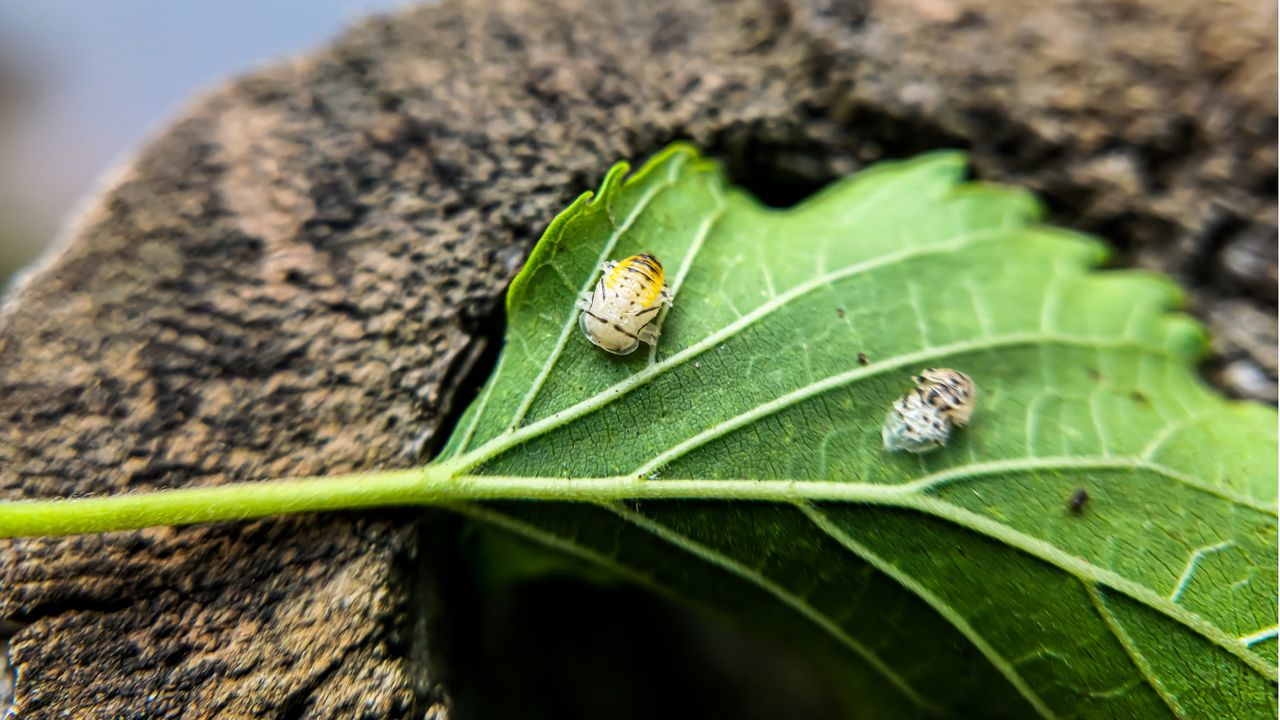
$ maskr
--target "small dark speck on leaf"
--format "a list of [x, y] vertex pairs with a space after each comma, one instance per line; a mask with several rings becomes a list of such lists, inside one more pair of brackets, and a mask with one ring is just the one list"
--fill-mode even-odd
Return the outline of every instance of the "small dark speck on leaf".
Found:
[[857, 360], [860, 365], [865, 366], [869, 364], [869, 360], [867, 355], [860, 351], [857, 355]]
[[836, 308], [835, 312], [836, 312], [837, 317], [843, 319], [846, 315], [846, 311], [842, 308]]
[[1137, 403], [1146, 405], [1150, 403], [1150, 398], [1144, 393], [1134, 390], [1129, 395], [1130, 399]]
[[1069, 500], [1068, 506], [1071, 512], [1077, 514], [1081, 514], [1084, 510], [1090, 498], [1088, 492], [1083, 488], [1079, 488], [1074, 491]]
[[1095, 381], [1101, 379], [1101, 374], [1098, 369], [1088, 366], [1086, 368], [1086, 372], [1089, 378]]

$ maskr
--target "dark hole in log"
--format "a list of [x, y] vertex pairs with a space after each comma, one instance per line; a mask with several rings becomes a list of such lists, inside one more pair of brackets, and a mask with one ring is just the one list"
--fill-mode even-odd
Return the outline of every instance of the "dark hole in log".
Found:
[[16, 672], [9, 659], [10, 640], [22, 627], [15, 622], [4, 620], [0, 620], [0, 716], [6, 715], [14, 700], [14, 692], [16, 681]]
[[483, 316], [465, 320], [463, 329], [471, 335], [475, 344], [471, 351], [463, 353], [449, 370], [449, 376], [443, 381], [442, 386], [450, 389], [445, 398], [441, 414], [442, 419], [437, 430], [429, 436], [421, 438], [413, 453], [418, 461], [425, 462], [434, 457], [442, 448], [471, 404], [477, 397], [493, 373], [503, 346], [505, 331], [505, 290], [491, 309]]
[[625, 584], [606, 586], [563, 576], [522, 583], [493, 594], [468, 590], [469, 596], [450, 603], [450, 625], [469, 642], [455, 644], [451, 657], [453, 716], [459, 720], [499, 717], [556, 720], [736, 717], [746, 720], [785, 717], [801, 720], [837, 717], [841, 713], [817, 669], [783, 647], [721, 620]]

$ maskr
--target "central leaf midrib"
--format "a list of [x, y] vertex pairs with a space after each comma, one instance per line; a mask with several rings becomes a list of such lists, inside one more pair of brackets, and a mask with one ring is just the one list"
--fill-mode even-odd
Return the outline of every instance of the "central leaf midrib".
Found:
[[[601, 478], [596, 480], [568, 479], [560, 481], [580, 488], [594, 482], [612, 484], [597, 500], [654, 499], [760, 500], [789, 503], [813, 501], [860, 502], [922, 512], [993, 539], [1067, 572], [1083, 581], [1104, 585], [1144, 605], [1195, 632], [1236, 657], [1261, 675], [1276, 681], [1276, 671], [1217, 626], [1197, 614], [1170, 602], [1167, 597], [1140, 583], [1009, 526], [914, 489], [912, 483], [890, 486], [860, 483], [824, 483], [778, 480], [769, 481], [637, 480], [626, 478]], [[693, 489], [703, 485], [716, 488], [714, 494], [663, 493], [661, 489], [679, 487]], [[1117, 460], [1145, 464], [1140, 458], [1093, 458], [1099, 466], [1114, 467]], [[1089, 458], [1070, 457], [1056, 459], [1060, 461], [1078, 461], [1079, 467], [1087, 467]], [[469, 476], [455, 479], [484, 484], [487, 476]], [[1054, 458], [1030, 458], [1026, 467], [1028, 471], [1035, 469], [1034, 463]], [[824, 495], [805, 491], [814, 487], [831, 491]], [[536, 483], [534, 478], [508, 478], [516, 482]], [[1061, 466], [1050, 461], [1048, 468]], [[583, 500], [584, 496], [563, 499]]]
[[[653, 585], [658, 583], [650, 576], [633, 568], [629, 565], [615, 559], [604, 562], [599, 559], [594, 551], [582, 547], [573, 540], [557, 536], [544, 536], [546, 533], [535, 525], [531, 525], [526, 522], [487, 507], [482, 513], [488, 520], [494, 520], [491, 516], [496, 515], [503, 519], [500, 525], [537, 541], [567, 550], [583, 558], [599, 562], [603, 565], [623, 570], [624, 575], [642, 578], [646, 584]], [[1103, 585], [1122, 593], [1151, 607], [1160, 613], [1161, 608], [1151, 606], [1144, 598], [1134, 596], [1126, 592], [1126, 588], [1107, 583], [1108, 577], [1099, 577], [1093, 578], [1072, 573], [1081, 582], [1093, 592], [1097, 592], [1093, 588], [1097, 585]], [[1226, 648], [1229, 652], [1233, 649], [1220, 639], [1204, 632], [1199, 623], [1188, 623], [1182, 618], [1167, 612], [1161, 612], [1163, 614], [1204, 637], [1220, 647]], [[675, 532], [669, 528], [651, 518], [646, 518], [648, 524], [665, 529], [666, 533], [654, 533], [656, 537], [663, 539], [674, 547], [688, 553], [689, 549], [677, 542], [672, 542], [671, 538], [663, 536]], [[1252, 669], [1275, 682], [1276, 678], [1269, 672], [1270, 668], [1260, 667], [1262, 661], [1254, 662], [1242, 657]], [[1030, 553], [1033, 557], [1050, 562], [1061, 569], [1071, 573], [1070, 570], [1039, 556], [1034, 553]], [[726, 561], [732, 564], [739, 564], [735, 559], [725, 557]], [[739, 574], [738, 577], [750, 582], [751, 578]], [[636, 525], [651, 532], [656, 528], [647, 528], [643, 525]], [[724, 555], [710, 548], [706, 548], [707, 551]], [[1025, 548], [1012, 546], [1025, 552], [1030, 552]], [[917, 507], [912, 509], [928, 512], [922, 508]], [[677, 595], [674, 591], [667, 588], [667, 592]], [[760, 586], [757, 582], [757, 586], [768, 591], [766, 587]], [[1232, 652], [1236, 657], [1241, 657], [1238, 653]], [[833, 637], [839, 643], [841, 638]], [[892, 676], [886, 675], [888, 679], [892, 680]], [[968, 527], [969, 529], [980, 532], [974, 528]], [[957, 627], [957, 630], [963, 632], [962, 628]], [[962, 523], [958, 523], [963, 527], [967, 527]], [[822, 623], [818, 623], [819, 627], [823, 627]], [[808, 618], [811, 622], [814, 618]], [[953, 518], [942, 518], [952, 520]], [[554, 537], [552, 541], [549, 537]], [[819, 531], [823, 530], [819, 527]]]
[[441, 467], [441, 476], [452, 482], [464, 482], [472, 485], [466, 496], [475, 499], [527, 499], [589, 501], [623, 498], [630, 499], [669, 499], [709, 500], [732, 499], [772, 502], [791, 502], [799, 500], [871, 503], [924, 494], [951, 483], [998, 475], [1068, 470], [1085, 471], [1108, 470], [1146, 471], [1179, 483], [1193, 490], [1272, 519], [1276, 514], [1276, 508], [1251, 498], [1234, 495], [1217, 487], [1203, 484], [1166, 465], [1130, 455], [1073, 456], [1032, 456], [966, 463], [900, 483], [874, 483], [809, 479], [687, 478], [648, 479], [632, 475], [593, 477], [547, 477], [528, 475], [518, 476], [453, 473]]

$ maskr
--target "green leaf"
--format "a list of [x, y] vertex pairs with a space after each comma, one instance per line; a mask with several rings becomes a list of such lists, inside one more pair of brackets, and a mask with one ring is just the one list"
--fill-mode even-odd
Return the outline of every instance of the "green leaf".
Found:
[[[1106, 253], [1096, 240], [1038, 224], [1038, 203], [1023, 191], [963, 181], [964, 156], [940, 152], [863, 171], [791, 210], [770, 209], [726, 184], [718, 168], [687, 147], [673, 147], [627, 179], [625, 164], [611, 170], [597, 195], [583, 195], [553, 222], [509, 292], [507, 342], [494, 375], [456, 430], [441, 460], [451, 473], [477, 481], [612, 485], [614, 496], [682, 498], [631, 502], [474, 504], [459, 508], [509, 531], [597, 563], [653, 588], [728, 612], [753, 627], [782, 634], [810, 652], [866, 718], [959, 715], [978, 717], [1255, 718], [1276, 716], [1276, 415], [1269, 407], [1225, 401], [1203, 386], [1192, 368], [1206, 341], [1197, 324], [1169, 311], [1180, 295], [1168, 280], [1134, 272], [1095, 272]], [[650, 251], [665, 263], [674, 299], [657, 348], [618, 358], [593, 348], [577, 328], [576, 296], [592, 286], [600, 261]], [[926, 365], [970, 373], [980, 390], [977, 414], [942, 450], [921, 456], [884, 452], [879, 431], [886, 410]], [[1069, 499], [1081, 487], [1090, 499], [1075, 513]]]
[[[1276, 711], [1276, 414], [1271, 408], [1224, 401], [1201, 384], [1191, 367], [1205, 345], [1198, 325], [1169, 311], [1179, 294], [1167, 281], [1138, 273], [1093, 271], [1105, 254], [1094, 240], [1035, 224], [1040, 210], [1024, 192], [961, 182], [963, 158], [950, 152], [874, 167], [790, 211], [771, 210], [726, 185], [716, 166], [677, 146], [629, 178], [623, 165], [610, 172], [597, 196], [585, 195], [555, 220], [510, 289], [508, 342], [493, 378], [460, 424], [440, 461], [423, 468], [69, 499], [0, 502], [0, 537], [79, 533], [396, 504], [444, 504], [647, 587], [716, 608], [806, 649], [862, 716], [1274, 718]], [[643, 251], [666, 261], [675, 298], [658, 347], [621, 358], [603, 354], [577, 333], [575, 297], [593, 283], [599, 262]], [[964, 369], [979, 387], [979, 411], [945, 448], [926, 455], [887, 454], [879, 430], [886, 410], [922, 366]], [[487, 578], [496, 583], [568, 566], [526, 554]], [[1091, 499], [1081, 509], [1071, 500], [1083, 488]]]

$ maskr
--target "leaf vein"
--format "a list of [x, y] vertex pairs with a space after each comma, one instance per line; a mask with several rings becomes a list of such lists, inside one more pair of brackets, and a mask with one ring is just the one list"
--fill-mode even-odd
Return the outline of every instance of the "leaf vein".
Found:
[[1213, 545], [1198, 548], [1190, 555], [1185, 566], [1169, 596], [1169, 600], [1175, 603], [1179, 602], [1181, 596], [1190, 583], [1200, 560], [1208, 555], [1226, 550], [1235, 545], [1234, 540], [1226, 540]]
[[[528, 438], [547, 432], [610, 403], [661, 374], [712, 348], [797, 298], [817, 289], [828, 287], [834, 282], [915, 257], [959, 250], [983, 239], [997, 239], [1007, 234], [1007, 230], [985, 230], [960, 235], [949, 241], [921, 249], [912, 249], [884, 256], [835, 271], [798, 285], [747, 313], [725, 327], [694, 344], [567, 408], [518, 429], [511, 422], [511, 429], [495, 437], [468, 455], [464, 463], [467, 468], [478, 465]], [[538, 388], [554, 364], [554, 357], [543, 370], [535, 384]], [[562, 351], [568, 330], [562, 334], [556, 356]], [[532, 402], [531, 397], [526, 397], [525, 413]]]
[[1139, 455], [1144, 459], [1152, 459], [1157, 454], [1161, 447], [1179, 431], [1196, 425], [1215, 414], [1216, 409], [1208, 410], [1191, 414], [1167, 424], [1157, 433], [1143, 449]]
[[948, 345], [932, 347], [866, 366], [861, 366], [804, 386], [716, 424], [694, 435], [655, 457], [630, 473], [639, 476], [645, 476], [671, 462], [708, 443], [756, 421], [823, 393], [865, 378], [903, 367], [926, 362], [949, 355], [1023, 345], [1072, 345], [1092, 348], [1131, 349], [1148, 352], [1158, 351], [1133, 342], [1036, 334], [1010, 334], [1005, 336], [975, 341], [963, 341]]
[[[712, 193], [716, 201], [716, 205], [714, 209], [700, 225], [694, 236], [691, 249], [686, 253], [669, 288], [670, 298], [674, 301], [680, 290], [694, 261], [704, 246], [707, 239], [715, 225], [724, 214], [727, 208], [721, 191], [718, 185], [712, 185]], [[665, 306], [659, 312], [659, 316], [655, 322], [660, 329], [671, 310], [671, 306]], [[647, 366], [655, 365], [658, 344], [649, 345]]]
[[928, 700], [901, 675], [870, 649], [851, 636], [832, 619], [804, 600], [754, 569], [715, 549], [693, 540], [665, 525], [617, 504], [608, 504], [603, 506], [623, 519], [693, 556], [721, 568], [745, 581], [758, 587], [823, 630], [881, 674], [905, 697], [918, 707], [934, 713], [943, 713], [943, 709]]
[[1112, 632], [1143, 679], [1177, 718], [1185, 718], [1186, 714], [1175, 697], [1170, 694], [1168, 690], [1155, 674], [1145, 657], [1138, 649], [1132, 639], [1107, 606], [1104, 599], [1093, 584], [1085, 582], [1085, 589], [1097, 613]]
[[1277, 636], [1278, 627], [1274, 625], [1267, 628], [1264, 628], [1239, 638], [1240, 642], [1247, 647], [1251, 647], [1254, 645], [1264, 641], [1276, 638]]
[[1050, 719], [1055, 718], [1055, 714], [1008, 660], [994, 648], [985, 637], [952, 607], [914, 578], [850, 536], [837, 526], [825, 513], [809, 503], [798, 503], [797, 508], [821, 531], [851, 552], [918, 597], [960, 632], [1032, 706], [1041, 717]]
[[1046, 541], [1033, 537], [986, 517], [934, 498], [908, 497], [900, 501], [902, 507], [910, 507], [950, 521], [997, 540], [1047, 562], [1075, 575], [1083, 581], [1105, 585], [1163, 614], [1196, 632], [1242, 661], [1253, 670], [1274, 682], [1277, 680], [1277, 668], [1252, 653], [1234, 637], [1228, 635], [1220, 628], [1200, 616], [1173, 603], [1153, 590], [1115, 572], [1098, 566], [1081, 557], [1070, 554]]

